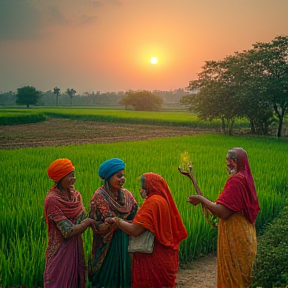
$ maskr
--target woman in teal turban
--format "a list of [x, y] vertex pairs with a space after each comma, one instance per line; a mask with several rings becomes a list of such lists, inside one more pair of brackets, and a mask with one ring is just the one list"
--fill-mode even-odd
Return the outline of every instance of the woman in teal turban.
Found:
[[117, 228], [117, 225], [112, 225], [105, 223], [105, 219], [112, 217], [118, 217], [129, 221], [133, 220], [138, 208], [137, 202], [131, 192], [124, 188], [125, 179], [124, 175], [125, 163], [120, 158], [112, 158], [102, 163], [99, 168], [98, 173], [100, 177], [104, 180], [104, 184], [96, 190], [91, 199], [90, 206], [90, 218], [95, 219], [97, 224], [93, 232], [92, 254], [89, 261], [89, 279], [93, 288], [103, 287], [116, 288], [120, 287], [125, 288], [131, 287], [131, 266], [132, 262], [131, 255], [127, 252], [128, 242], [128, 236], [121, 230]]

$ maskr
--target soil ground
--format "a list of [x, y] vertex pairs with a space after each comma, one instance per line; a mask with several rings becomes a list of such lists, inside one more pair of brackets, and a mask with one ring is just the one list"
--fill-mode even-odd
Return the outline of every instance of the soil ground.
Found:
[[212, 254], [206, 255], [191, 262], [186, 264], [180, 263], [180, 266], [177, 277], [177, 288], [216, 288], [216, 270], [217, 260], [216, 253]]
[[76, 120], [50, 118], [46, 121], [39, 123], [35, 123], [19, 125], [5, 126], [0, 126], [0, 149], [10, 149], [30, 147], [67, 145], [74, 144], [74, 145], [88, 143], [102, 143], [128, 141], [133, 141], [165, 137], [189, 135], [211, 132], [207, 130], [194, 130], [188, 127], [178, 126], [163, 126], [147, 125], [131, 124], [107, 122], [82, 121]]
[[[74, 144], [75, 145], [87, 143], [102, 143], [128, 141], [134, 141], [157, 138], [190, 135], [212, 132], [207, 130], [193, 130], [188, 127], [181, 127], [129, 124], [105, 122], [80, 121], [76, 120], [50, 118], [50, 119], [42, 123], [6, 126], [0, 126], [0, 149], [14, 149], [30, 147], [57, 146]], [[177, 278], [177, 288], [212, 288], [216, 287], [216, 263], [217, 259], [215, 254], [211, 254], [199, 258], [189, 263], [180, 263], [180, 267]]]

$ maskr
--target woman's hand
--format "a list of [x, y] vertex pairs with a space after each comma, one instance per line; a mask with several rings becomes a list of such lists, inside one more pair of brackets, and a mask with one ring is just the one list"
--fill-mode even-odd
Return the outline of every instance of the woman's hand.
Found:
[[90, 227], [94, 230], [95, 229], [100, 232], [107, 230], [111, 225], [107, 223], [103, 222], [97, 221], [91, 218], [85, 218], [81, 223], [81, 224], [83, 223], [88, 226], [86, 227]]
[[74, 236], [82, 234], [88, 227], [91, 227], [95, 225], [96, 223], [96, 221], [94, 219], [90, 218], [86, 218], [79, 224], [73, 225], [71, 230], [67, 233], [66, 233], [62, 236], [66, 239], [68, 239]]
[[222, 219], [226, 219], [230, 217], [234, 212], [225, 206], [224, 205], [215, 203], [209, 200], [203, 196], [199, 195], [192, 195], [188, 197], [188, 202], [194, 205], [195, 206], [201, 203], [203, 206], [203, 207], [207, 209], [215, 216]]
[[202, 196], [196, 195], [192, 195], [188, 197], [188, 202], [194, 205], [195, 206], [196, 206], [201, 203], [201, 199], [200, 197]]
[[121, 219], [117, 217], [108, 217], [110, 218], [106, 218], [104, 221], [104, 224], [108, 225], [114, 228], [115, 230], [118, 229], [119, 225], [118, 227], [118, 224]]
[[106, 229], [110, 228], [111, 225], [108, 223], [105, 222], [99, 225], [98, 226], [98, 231], [102, 232], [103, 231], [108, 230]]
[[117, 217], [108, 217], [110, 218], [106, 218], [104, 222], [104, 223], [112, 225], [118, 222], [116, 221], [118, 220]]
[[90, 218], [85, 218], [81, 223], [82, 224], [83, 223], [88, 226], [85, 227], [91, 227], [96, 224], [96, 221], [94, 219]]
[[125, 232], [127, 234], [133, 236], [137, 236], [143, 233], [146, 229], [141, 225], [137, 223], [129, 223], [127, 220], [116, 217], [112, 217], [114, 218], [107, 218], [106, 217], [105, 222], [111, 223], [111, 227], [115, 227], [115, 229], [119, 229], [118, 228]]

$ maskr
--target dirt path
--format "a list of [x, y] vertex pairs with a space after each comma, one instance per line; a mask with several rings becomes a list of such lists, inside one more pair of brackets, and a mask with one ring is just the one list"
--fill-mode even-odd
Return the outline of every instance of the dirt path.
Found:
[[[102, 143], [126, 141], [133, 141], [158, 138], [200, 134], [211, 132], [207, 130], [193, 130], [188, 127], [182, 127], [127, 124], [104, 122], [83, 121], [64, 119], [57, 119], [52, 118], [42, 123], [7, 126], [0, 126], [0, 149], [13, 149], [29, 147], [58, 146], [63, 145], [91, 143]], [[212, 288], [216, 287], [216, 257], [214, 253], [200, 258], [188, 264], [181, 264], [178, 274], [177, 281], [177, 288]]]
[[190, 263], [186, 264], [180, 264], [180, 267], [177, 278], [177, 288], [216, 288], [216, 265], [217, 259], [216, 254], [210, 254], [202, 257]]

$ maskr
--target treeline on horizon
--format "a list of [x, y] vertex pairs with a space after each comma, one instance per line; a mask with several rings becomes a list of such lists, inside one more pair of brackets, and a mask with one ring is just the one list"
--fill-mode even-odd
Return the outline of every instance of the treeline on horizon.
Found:
[[[61, 93], [61, 89], [58, 98], [58, 103], [53, 89], [45, 92], [42, 92], [42, 96], [39, 100], [37, 105], [42, 106], [94, 106], [101, 105], [114, 106], [119, 105], [119, 101], [121, 101], [125, 95], [126, 91], [111, 92], [107, 92], [85, 93], [81, 95], [76, 93], [73, 97], [72, 101], [68, 94], [65, 92]], [[175, 104], [180, 105], [180, 101], [182, 97], [191, 93], [191, 92], [182, 88], [168, 91], [155, 90], [150, 92], [162, 98], [164, 104]], [[16, 104], [17, 96], [16, 92], [8, 91], [10, 92], [0, 93], [0, 106], [12, 106]]]

